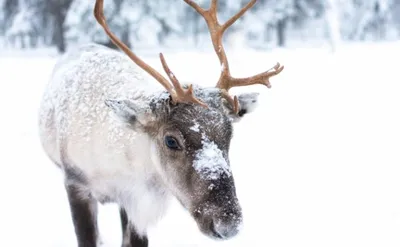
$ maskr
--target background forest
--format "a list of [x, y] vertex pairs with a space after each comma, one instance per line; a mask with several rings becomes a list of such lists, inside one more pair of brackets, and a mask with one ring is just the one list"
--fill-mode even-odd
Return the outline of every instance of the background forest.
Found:
[[[259, 0], [255, 6], [228, 31], [225, 42], [231, 46], [246, 46], [258, 49], [270, 49], [274, 47], [286, 47], [329, 44], [333, 47], [340, 41], [370, 41], [393, 40], [400, 38], [400, 0]], [[112, 45], [94, 19], [92, 14], [94, 1], [82, 0], [0, 0], [0, 47], [9, 48], [24, 48], [55, 47], [62, 53], [67, 47], [90, 41]], [[181, 0], [105, 0], [106, 16], [113, 31], [129, 45], [139, 46], [143, 49], [160, 45], [170, 47], [199, 47], [210, 45], [207, 29], [203, 19]], [[221, 20], [225, 20], [249, 0], [226, 0], [220, 2], [219, 11]], [[209, 0], [196, 1], [204, 6], [209, 5]]]

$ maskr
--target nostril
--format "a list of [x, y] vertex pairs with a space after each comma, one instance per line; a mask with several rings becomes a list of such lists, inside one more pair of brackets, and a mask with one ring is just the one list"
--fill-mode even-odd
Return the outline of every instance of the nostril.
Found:
[[193, 212], [193, 217], [196, 219], [200, 218], [202, 215], [201, 210], [197, 209]]

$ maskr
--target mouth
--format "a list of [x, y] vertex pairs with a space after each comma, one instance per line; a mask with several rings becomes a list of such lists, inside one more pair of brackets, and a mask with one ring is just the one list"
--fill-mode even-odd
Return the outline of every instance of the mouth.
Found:
[[207, 219], [208, 218], [205, 219], [199, 216], [199, 214], [194, 214], [198, 217], [195, 217], [197, 223], [201, 232], [207, 236], [215, 240], [222, 240], [226, 238], [218, 232], [215, 225], [213, 220], [209, 218]]
[[241, 216], [240, 212], [236, 214], [233, 214], [228, 217], [224, 215], [220, 216], [218, 212], [216, 211], [211, 212], [206, 210], [206, 214], [204, 214], [204, 210], [199, 209], [194, 211], [192, 215], [196, 222], [198, 226], [200, 231], [205, 235], [212, 239], [217, 240], [222, 240], [222, 241], [230, 239], [237, 235], [239, 233], [241, 224]]
[[211, 221], [209, 227], [211, 235], [213, 238], [222, 240], [223, 239], [225, 238], [217, 232], [215, 228], [215, 223], [214, 225], [213, 221]]

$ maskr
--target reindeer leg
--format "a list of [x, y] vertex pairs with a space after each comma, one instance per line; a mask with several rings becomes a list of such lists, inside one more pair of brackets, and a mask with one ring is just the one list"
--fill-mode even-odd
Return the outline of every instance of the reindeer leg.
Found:
[[96, 247], [98, 239], [97, 216], [97, 201], [87, 193], [82, 193], [82, 186], [75, 184], [70, 184], [66, 183], [65, 187], [67, 192], [71, 213], [78, 244], [79, 247]]
[[121, 225], [122, 227], [123, 240], [122, 247], [148, 247], [148, 240], [146, 236], [139, 236], [139, 235], [135, 230], [133, 226], [129, 223], [129, 220], [126, 211], [122, 208], [120, 208]]

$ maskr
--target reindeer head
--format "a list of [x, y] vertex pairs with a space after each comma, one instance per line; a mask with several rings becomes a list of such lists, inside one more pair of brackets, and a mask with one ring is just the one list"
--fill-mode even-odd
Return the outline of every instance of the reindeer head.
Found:
[[258, 93], [249, 93], [231, 97], [228, 92], [231, 87], [261, 84], [270, 87], [269, 78], [280, 73], [284, 67], [277, 64], [274, 68], [254, 76], [246, 78], [233, 78], [230, 74], [228, 60], [222, 44], [222, 36], [227, 29], [250, 8], [255, 4], [256, 0], [250, 2], [224, 24], [219, 24], [217, 16], [217, 0], [212, 0], [210, 8], [206, 10], [190, 0], [183, 0], [204, 17], [209, 28], [212, 41], [222, 67], [221, 75], [215, 88], [205, 88], [191, 85], [182, 86], [169, 68], [162, 53], [160, 57], [163, 67], [171, 82], [139, 58], [108, 29], [103, 13], [103, 0], [96, 0], [95, 15], [97, 20], [114, 43], [130, 57], [134, 62], [157, 80], [165, 87], [166, 91], [157, 97], [153, 97], [147, 105], [131, 100], [107, 100], [106, 104], [124, 121], [134, 128], [139, 128], [149, 134], [153, 139], [151, 155], [157, 170], [160, 176], [168, 188], [191, 214], [196, 221], [201, 231], [207, 235], [219, 239], [227, 239], [237, 234], [242, 221], [241, 207], [236, 196], [235, 185], [229, 161], [229, 150], [233, 129], [232, 124], [253, 110], [257, 101]]

